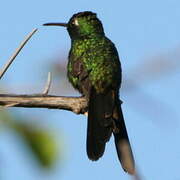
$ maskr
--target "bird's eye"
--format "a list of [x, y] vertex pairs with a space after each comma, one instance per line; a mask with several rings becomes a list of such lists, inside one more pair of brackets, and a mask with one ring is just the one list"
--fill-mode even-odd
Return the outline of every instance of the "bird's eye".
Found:
[[73, 25], [78, 26], [79, 26], [78, 20], [76, 18], [72, 23]]

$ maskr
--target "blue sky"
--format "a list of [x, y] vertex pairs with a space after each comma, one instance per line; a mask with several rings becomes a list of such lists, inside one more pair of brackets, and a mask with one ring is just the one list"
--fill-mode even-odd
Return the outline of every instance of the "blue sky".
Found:
[[[179, 164], [180, 158], [180, 142], [179, 144], [180, 130], [179, 93], [180, 65], [179, 61], [180, 55], [180, 40], [179, 36], [180, 28], [180, 13], [179, 9], [180, 3], [178, 0], [141, 1], [143, 0], [129, 1], [131, 0], [123, 1], [115, 0], [107, 1], [83, 0], [69, 1], [71, 0], [61, 1], [56, 0], [48, 1], [36, 0], [26, 1], [19, 0], [13, 1], [7, 0], [1, 2], [0, 11], [1, 22], [0, 37], [1, 41], [0, 46], [0, 68], [5, 63], [15, 49], [27, 34], [34, 28], [38, 27], [39, 30], [28, 43], [0, 82], [3, 87], [5, 85], [10, 88], [9, 92], [24, 93], [34, 93], [41, 92], [47, 77], [48, 70], [47, 65], [50, 60], [59, 56], [67, 57], [70, 46], [70, 40], [65, 29], [56, 27], [42, 27], [41, 24], [48, 22], [67, 22], [72, 15], [80, 11], [90, 10], [96, 12], [103, 23], [106, 35], [115, 43], [120, 55], [123, 71], [123, 86], [121, 95], [121, 99], [124, 101], [123, 110], [129, 135], [135, 156], [137, 166], [144, 180], [176, 180], [180, 178]], [[21, 144], [14, 135], [9, 132], [4, 132], [0, 138], [0, 147], [3, 157], [4, 163], [0, 173], [3, 180], [12, 180], [15, 176], [18, 179], [37, 180], [46, 179], [55, 180], [60, 179], [64, 180], [75, 179], [119, 179], [128, 180], [132, 178], [123, 172], [117, 159], [113, 141], [113, 137], [107, 145], [105, 155], [97, 162], [92, 162], [88, 160], [85, 149], [86, 135], [86, 117], [74, 115], [73, 113], [55, 110], [24, 109], [16, 108], [15, 111], [24, 116], [28, 115], [41, 117], [43, 123], [54, 128], [58, 134], [59, 138], [64, 137], [65, 154], [64, 162], [55, 168], [52, 173], [39, 172], [32, 161], [26, 155], [24, 151], [19, 148], [18, 143]], [[76, 94], [71, 91], [71, 93], [63, 92], [69, 95]]]

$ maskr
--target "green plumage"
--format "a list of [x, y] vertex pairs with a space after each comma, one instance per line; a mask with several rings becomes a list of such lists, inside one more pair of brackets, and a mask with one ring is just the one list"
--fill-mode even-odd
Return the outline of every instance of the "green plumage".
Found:
[[134, 160], [122, 112], [121, 107], [121, 102], [119, 99], [119, 90], [121, 83], [121, 68], [117, 50], [115, 46], [105, 35], [101, 21], [97, 18], [96, 14], [91, 12], [81, 12], [73, 15], [67, 24], [63, 23], [49, 23], [44, 25], [57, 25], [66, 27], [71, 39], [71, 47], [68, 59], [68, 78], [72, 85], [76, 89], [84, 96], [85, 96], [88, 102], [88, 113], [87, 136], [87, 154], [90, 160], [97, 160], [104, 154], [106, 143], [110, 138], [113, 133], [118, 157], [124, 170], [131, 174], [135, 174]]
[[76, 62], [81, 61], [82, 64], [81, 67], [88, 75], [90, 83], [96, 90], [97, 92], [101, 93], [105, 92], [108, 88], [118, 88], [120, 83], [121, 79], [120, 65], [117, 52], [115, 47], [113, 43], [104, 36], [100, 36], [96, 37], [96, 36], [89, 39], [78, 40], [73, 40], [71, 50], [69, 55], [68, 72], [68, 78], [75, 88], [79, 89], [79, 86], [81, 86], [81, 79], [73, 72], [77, 70], [75, 70], [74, 67], [74, 63], [76, 66]]

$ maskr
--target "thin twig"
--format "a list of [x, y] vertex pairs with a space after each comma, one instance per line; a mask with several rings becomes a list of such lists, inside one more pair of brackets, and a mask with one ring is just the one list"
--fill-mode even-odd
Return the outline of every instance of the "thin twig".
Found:
[[13, 61], [19, 53], [24, 46], [33, 35], [38, 29], [35, 29], [31, 32], [30, 32], [24, 40], [25, 41], [21, 42], [20, 46], [18, 47], [8, 61], [3, 68], [0, 73], [0, 80], [2, 78], [4, 74], [7, 70]]
[[51, 71], [50, 73], [49, 71], [48, 76], [45, 88], [44, 87], [43, 95], [47, 95], [49, 91], [51, 84], [52, 80]]

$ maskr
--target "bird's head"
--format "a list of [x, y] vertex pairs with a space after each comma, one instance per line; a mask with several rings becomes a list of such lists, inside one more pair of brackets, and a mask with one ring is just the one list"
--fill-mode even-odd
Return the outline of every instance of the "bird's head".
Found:
[[81, 12], [73, 15], [70, 19], [68, 23], [47, 23], [43, 25], [48, 26], [62, 26], [66, 27], [68, 31], [71, 38], [72, 39], [90, 38], [96, 36], [100, 35], [104, 35], [104, 32], [103, 27], [101, 22], [97, 17], [95, 13], [88, 11], [84, 11], [86, 12]]

